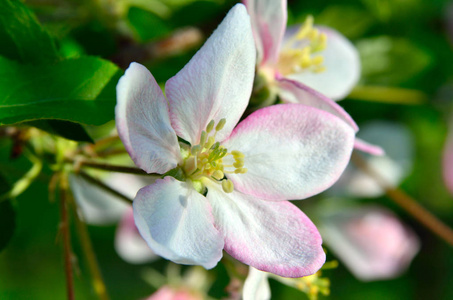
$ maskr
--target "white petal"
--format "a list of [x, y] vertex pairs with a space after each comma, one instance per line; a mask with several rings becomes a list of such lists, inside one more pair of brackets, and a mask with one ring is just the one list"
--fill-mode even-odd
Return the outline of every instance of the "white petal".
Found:
[[219, 184], [209, 182], [207, 196], [212, 206], [217, 229], [223, 234], [225, 241], [225, 251], [238, 260], [260, 270], [270, 272], [280, 276], [289, 277], [300, 277], [313, 274], [325, 263], [325, 255], [321, 245], [322, 240], [315, 226], [296, 206], [287, 201], [266, 201], [235, 191], [227, 194], [221, 189]]
[[[318, 27], [319, 30], [327, 35], [327, 46], [325, 50], [319, 53], [324, 57], [324, 65], [327, 69], [322, 73], [307, 72], [309, 71], [291, 74], [288, 78], [299, 81], [320, 92], [330, 98], [335, 100], [339, 100], [345, 98], [360, 79], [361, 67], [359, 53], [352, 43], [339, 33], [332, 29], [325, 27]], [[290, 32], [295, 32], [294, 28], [287, 31]]]
[[271, 293], [268, 280], [268, 276], [266, 272], [260, 271], [252, 267], [249, 267], [249, 272], [247, 277], [244, 283], [243, 290], [243, 300], [266, 300], [271, 299]]
[[254, 77], [256, 53], [249, 17], [245, 8], [241, 3], [232, 8], [221, 24], [204, 45], [181, 71], [166, 83], [166, 94], [169, 101], [171, 122], [178, 135], [193, 145], [198, 144], [201, 133], [212, 119], [217, 123], [222, 118], [226, 118], [226, 125], [217, 135], [217, 140], [221, 141], [228, 137], [242, 115], [249, 101]]
[[250, 16], [254, 36], [258, 54], [258, 63], [264, 65], [268, 64], [273, 65], [277, 62], [279, 55], [279, 51], [286, 27], [287, 19], [287, 0], [243, 0], [244, 3]]
[[84, 219], [88, 224], [99, 225], [110, 225], [119, 221], [124, 213], [127, 211], [130, 206], [126, 203], [117, 197], [111, 194], [88, 182], [84, 179], [78, 176], [70, 174], [69, 181], [72, 192]]
[[149, 173], [158, 173], [163, 174], [176, 166], [180, 160], [180, 152], [176, 134], [171, 126], [169, 116], [167, 103], [160, 88], [151, 74], [145, 67], [137, 63], [132, 63], [126, 71], [125, 75], [121, 78], [117, 86], [117, 104], [115, 109], [116, 117], [116, 125], [121, 139], [135, 164], [144, 170]]
[[120, 223], [118, 226], [115, 237], [115, 249], [120, 257], [129, 263], [134, 264], [140, 264], [153, 261], [159, 257], [155, 254], [154, 254], [145, 241], [140, 235], [135, 225], [132, 207], [124, 214]]
[[133, 205], [135, 222], [140, 233], [155, 253], [176, 263], [194, 265], [201, 265], [208, 269], [214, 267], [222, 256], [223, 242], [221, 235], [215, 227], [210, 207], [205, 197], [194, 190], [188, 183], [178, 181], [171, 177], [165, 177], [139, 191]]
[[303, 199], [321, 192], [329, 187], [337, 180], [348, 164], [352, 150], [355, 136], [352, 127], [334, 115], [318, 109], [300, 104], [281, 104], [261, 109], [250, 115], [238, 125], [231, 136], [223, 145], [230, 151], [238, 150], [245, 154], [244, 167], [249, 170], [244, 174], [227, 174], [227, 177], [233, 181], [235, 188], [244, 193], [271, 200]]

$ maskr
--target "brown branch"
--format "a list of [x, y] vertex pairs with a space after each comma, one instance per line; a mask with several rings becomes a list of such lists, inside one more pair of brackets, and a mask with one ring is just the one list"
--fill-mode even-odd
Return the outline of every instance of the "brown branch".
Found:
[[67, 194], [68, 186], [67, 179], [62, 176], [60, 188], [60, 212], [61, 218], [60, 229], [62, 233], [63, 238], [64, 260], [65, 269], [65, 273], [67, 292], [67, 300], [74, 300], [75, 298], [73, 281], [72, 258], [71, 260], [72, 254], [71, 249], [70, 234], [69, 221], [67, 207]]

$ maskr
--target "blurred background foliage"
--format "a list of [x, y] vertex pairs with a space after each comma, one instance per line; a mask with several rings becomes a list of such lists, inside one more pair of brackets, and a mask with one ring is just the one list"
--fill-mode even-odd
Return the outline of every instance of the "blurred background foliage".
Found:
[[[26, 121], [32, 126], [75, 140], [90, 141], [103, 136], [113, 128], [116, 82], [130, 62], [137, 61], [146, 65], [161, 84], [182, 68], [220, 22], [236, 1], [224, 0], [28, 0], [21, 6], [9, 7], [15, 14], [7, 13], [6, 7], [15, 1], [6, 0], [0, 7], [0, 41], [0, 95], [13, 94], [26, 101], [20, 115], [0, 107], [2, 125]], [[415, 138], [415, 159], [411, 173], [400, 186], [446, 223], [453, 227], [453, 202], [443, 183], [441, 167], [442, 150], [447, 132], [447, 120], [452, 117], [453, 75], [452, 43], [453, 37], [453, 15], [449, 0], [343, 0], [289, 1], [289, 24], [302, 23], [307, 15], [314, 15], [316, 23], [335, 28], [351, 40], [359, 50], [362, 61], [362, 75], [359, 87], [345, 100], [340, 103], [359, 125], [376, 120], [390, 120], [407, 126]], [[45, 164], [41, 173], [26, 191], [14, 200], [0, 202], [0, 299], [64, 299], [66, 294], [62, 253], [60, 245], [58, 204], [49, 200], [48, 185], [53, 170]], [[453, 299], [453, 249], [415, 221], [386, 197], [373, 199], [357, 199], [358, 203], [377, 203], [390, 208], [417, 232], [421, 240], [421, 250], [406, 273], [396, 279], [364, 283], [355, 279], [341, 263], [338, 268], [324, 271], [323, 275], [331, 280], [331, 299]], [[167, 262], [162, 260], [143, 265], [130, 265], [120, 259], [113, 248], [115, 226], [88, 227], [111, 299], [137, 299], [146, 297], [156, 289], [145, 279], [151, 268], [165, 274]], [[20, 147], [20, 137], [14, 140], [2, 138], [0, 142], [0, 191], [2, 195], [33, 166], [23, 154], [13, 158], [14, 149]], [[75, 279], [77, 299], [96, 299], [77, 240], [72, 236], [77, 269]], [[213, 298], [227, 297], [225, 289], [229, 282], [228, 265], [219, 264], [210, 274], [216, 279], [208, 293]], [[306, 299], [306, 294], [270, 279], [273, 299]], [[11, 21], [27, 28], [16, 41], [8, 29]], [[308, 212], [325, 196], [321, 195], [298, 204]], [[60, 100], [47, 106], [43, 103], [33, 104], [40, 97]], [[57, 121], [36, 120], [40, 115], [61, 120]], [[328, 251], [328, 260], [336, 259]], [[411, 89], [402, 92], [393, 88]]]

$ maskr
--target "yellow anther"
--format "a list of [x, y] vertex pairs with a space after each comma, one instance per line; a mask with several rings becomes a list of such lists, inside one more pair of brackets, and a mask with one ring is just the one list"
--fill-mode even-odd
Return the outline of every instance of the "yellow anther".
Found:
[[211, 164], [210, 163], [206, 163], [205, 165], [205, 169], [209, 170], [210, 168], [211, 170]]
[[226, 119], [224, 118], [222, 118], [217, 125], [215, 129], [217, 131], [218, 131], [222, 130], [226, 122]]
[[229, 193], [233, 192], [234, 188], [234, 186], [233, 182], [227, 179], [222, 181], [222, 188], [225, 193]]
[[315, 28], [313, 28], [310, 32], [307, 37], [309, 37], [307, 38], [313, 41], [317, 39], [319, 35], [319, 30]]
[[308, 16], [304, 23], [300, 28], [296, 36], [298, 40], [299, 39], [302, 39], [306, 37], [309, 35], [313, 28], [314, 19], [312, 15]]
[[204, 164], [208, 163], [209, 160], [207, 158], [203, 158], [201, 161], [202, 164]]
[[206, 132], [209, 133], [211, 132], [214, 127], [215, 123], [214, 120], [211, 120], [208, 124], [206, 128]]
[[237, 162], [232, 165], [236, 168], [241, 168], [245, 165], [244, 164], [243, 162]]
[[235, 170], [234, 173], [237, 174], [245, 174], [247, 172], [247, 168], [239, 168]]
[[235, 157], [234, 160], [235, 158], [235, 162], [240, 163], [238, 162], [243, 163], [244, 163], [244, 157]]
[[318, 56], [320, 55], [313, 57], [312, 62], [315, 65], [321, 65], [324, 61], [324, 57], [322, 56]]
[[212, 174], [212, 178], [213, 177], [218, 180], [219, 180], [223, 179], [224, 175], [224, 174], [221, 170], [217, 170]]
[[195, 155], [199, 152], [200, 152], [201, 149], [200, 145], [195, 145], [197, 146], [193, 146], [191, 149], [191, 154], [194, 155]]
[[241, 152], [236, 150], [234, 150], [230, 153], [236, 158], [243, 158], [244, 156], [245, 155]]
[[207, 138], [207, 134], [206, 131], [202, 131], [200, 139], [200, 146], [203, 147], [205, 143]]

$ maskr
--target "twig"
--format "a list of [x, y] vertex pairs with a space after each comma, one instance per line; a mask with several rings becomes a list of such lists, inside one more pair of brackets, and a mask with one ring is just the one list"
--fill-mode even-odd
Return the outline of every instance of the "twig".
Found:
[[93, 249], [87, 228], [84, 222], [80, 218], [77, 212], [77, 206], [71, 194], [69, 193], [67, 194], [69, 203], [73, 212], [75, 221], [76, 229], [81, 246], [91, 274], [93, 286], [96, 293], [101, 300], [108, 300], [109, 298], [106, 287], [101, 274], [96, 257], [95, 253]]
[[367, 174], [374, 178], [381, 187], [385, 191], [386, 195], [423, 225], [448, 243], [453, 247], [453, 230], [440, 220], [428, 211], [415, 200], [401, 189], [394, 187], [390, 184], [379, 174], [373, 169], [370, 166], [359, 154], [355, 153], [354, 152], [351, 159], [357, 167]]
[[353, 99], [369, 101], [385, 103], [390, 103], [411, 105], [424, 104], [427, 100], [427, 95], [421, 91], [409, 89], [391, 87], [379, 86], [356, 86], [351, 92], [348, 96], [348, 98], [353, 98]]
[[129, 204], [131, 204], [133, 200], [121, 193], [113, 189], [101, 181], [97, 179], [82, 171], [80, 171], [79, 174], [80, 176], [89, 182], [95, 185], [96, 185], [105, 191], [110, 193], [116, 196]]
[[140, 175], [160, 175], [158, 174], [149, 174], [144, 171], [141, 169], [132, 167], [128, 167], [116, 165], [101, 163], [96, 162], [92, 161], [82, 160], [78, 160], [66, 159], [66, 162], [73, 163], [77, 164], [76, 165], [76, 169], [78, 169], [82, 167], [85, 167], [97, 169], [101, 170], [117, 172], [122, 173], [126, 173]]
[[63, 237], [63, 241], [64, 255], [66, 282], [67, 290], [67, 300], [74, 300], [75, 298], [73, 282], [73, 275], [72, 264], [71, 255], [72, 257], [71, 248], [70, 235], [69, 222], [67, 208], [67, 193], [68, 187], [67, 178], [62, 176], [60, 184], [60, 210], [61, 218], [60, 229], [62, 233]]

